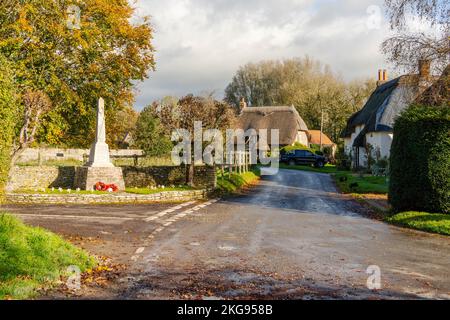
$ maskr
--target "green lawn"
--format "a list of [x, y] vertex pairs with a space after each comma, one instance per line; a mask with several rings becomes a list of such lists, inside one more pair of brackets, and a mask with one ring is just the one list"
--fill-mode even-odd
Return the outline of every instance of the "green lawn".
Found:
[[328, 164], [323, 168], [316, 168], [312, 166], [308, 166], [298, 165], [291, 166], [287, 164], [280, 164], [280, 169], [287, 169], [294, 170], [307, 171], [314, 172], [332, 174], [330, 173], [335, 173], [339, 172], [336, 166]]
[[224, 176], [219, 175], [217, 179], [217, 183], [218, 191], [222, 193], [232, 193], [237, 191], [241, 188], [247, 185], [254, 183], [259, 180], [260, 176], [260, 169], [255, 169], [245, 173], [239, 174], [233, 173], [230, 178], [226, 172]]
[[387, 181], [385, 177], [368, 176], [366, 175], [361, 177], [357, 174], [353, 174], [349, 172], [339, 172], [333, 175], [337, 185], [341, 191], [345, 193], [364, 194], [372, 193], [373, 194], [387, 194], [389, 186]]
[[46, 189], [36, 190], [18, 190], [14, 191], [14, 193], [27, 194], [39, 194], [58, 195], [79, 194], [84, 194], [82, 195], [89, 194], [94, 194], [99, 195], [103, 194], [107, 194], [110, 192], [96, 191], [91, 191], [79, 190], [81, 191], [72, 190], [68, 191], [67, 189], [62, 189], [64, 190], [60, 191], [57, 189], [52, 190], [47, 188]]
[[53, 233], [40, 228], [31, 227], [27, 226], [15, 217], [4, 213], [0, 213], [0, 299], [22, 299], [31, 298], [37, 294], [36, 290], [44, 286], [51, 286], [65, 274], [68, 266], [78, 266], [82, 272], [93, 267], [97, 264], [94, 258], [90, 257], [86, 252], [72, 245]]
[[446, 214], [435, 214], [423, 212], [403, 212], [405, 213], [400, 213], [386, 219], [386, 221], [391, 223], [397, 225], [419, 230], [440, 234], [445, 235], [450, 235], [450, 215]]
[[162, 188], [153, 189], [153, 190], [149, 188], [126, 188], [126, 192], [132, 194], [140, 194], [144, 195], [153, 194], [161, 192], [178, 191], [184, 191], [193, 190], [193, 188], [188, 186], [182, 186], [180, 187], [170, 187], [162, 189]]

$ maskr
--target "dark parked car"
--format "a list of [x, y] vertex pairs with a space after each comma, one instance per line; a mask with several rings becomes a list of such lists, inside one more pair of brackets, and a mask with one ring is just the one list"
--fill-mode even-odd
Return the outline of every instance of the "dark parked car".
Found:
[[318, 168], [323, 168], [328, 161], [326, 157], [318, 155], [306, 150], [293, 150], [291, 151], [282, 151], [280, 157], [280, 162], [285, 163], [291, 165], [313, 165]]

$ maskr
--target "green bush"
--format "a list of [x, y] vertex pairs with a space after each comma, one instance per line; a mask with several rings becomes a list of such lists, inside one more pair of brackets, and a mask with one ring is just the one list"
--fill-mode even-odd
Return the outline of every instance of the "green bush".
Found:
[[320, 151], [318, 145], [315, 149], [313, 144], [312, 147], [313, 148], [310, 148], [300, 143], [296, 142], [293, 146], [288, 146], [281, 148], [281, 151], [284, 152], [288, 152], [298, 150], [305, 150], [319, 155], [323, 155], [323, 152]]
[[0, 203], [4, 188], [7, 181], [9, 169], [11, 149], [13, 141], [16, 120], [18, 112], [16, 100], [16, 89], [13, 74], [10, 69], [7, 60], [0, 55], [0, 132]]
[[390, 169], [391, 173], [389, 199], [395, 212], [408, 211], [418, 211], [450, 213], [450, 108], [444, 107], [411, 106], [396, 120], [394, 128], [394, 138], [391, 151]]
[[339, 146], [337, 151], [336, 154], [336, 166], [338, 170], [345, 171], [350, 171], [351, 169], [351, 156], [345, 153], [344, 146]]

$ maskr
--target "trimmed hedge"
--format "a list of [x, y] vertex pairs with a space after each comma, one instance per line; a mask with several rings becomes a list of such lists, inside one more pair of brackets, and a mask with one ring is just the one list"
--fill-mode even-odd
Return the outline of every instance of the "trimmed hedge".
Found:
[[7, 181], [9, 169], [11, 148], [13, 141], [16, 120], [18, 111], [16, 101], [16, 89], [13, 74], [8, 66], [8, 63], [6, 59], [0, 55], [0, 204], [1, 202], [4, 188]]
[[390, 202], [395, 212], [410, 211], [421, 211], [443, 213], [450, 213], [450, 107], [431, 107], [414, 105], [410, 107], [396, 120], [394, 128], [394, 137], [391, 152], [391, 173], [389, 197]]

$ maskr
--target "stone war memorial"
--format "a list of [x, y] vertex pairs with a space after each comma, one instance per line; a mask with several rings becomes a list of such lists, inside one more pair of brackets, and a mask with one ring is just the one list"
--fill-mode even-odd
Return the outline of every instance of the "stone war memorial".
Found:
[[114, 166], [110, 158], [109, 147], [106, 141], [105, 116], [105, 107], [103, 98], [100, 98], [98, 102], [96, 129], [96, 138], [91, 148], [90, 152], [89, 161], [83, 166], [77, 168], [75, 178], [75, 187], [84, 190], [94, 190], [96, 183], [101, 182], [108, 184], [114, 184], [118, 187], [119, 191], [125, 191], [125, 185], [123, 175], [122, 168]]

